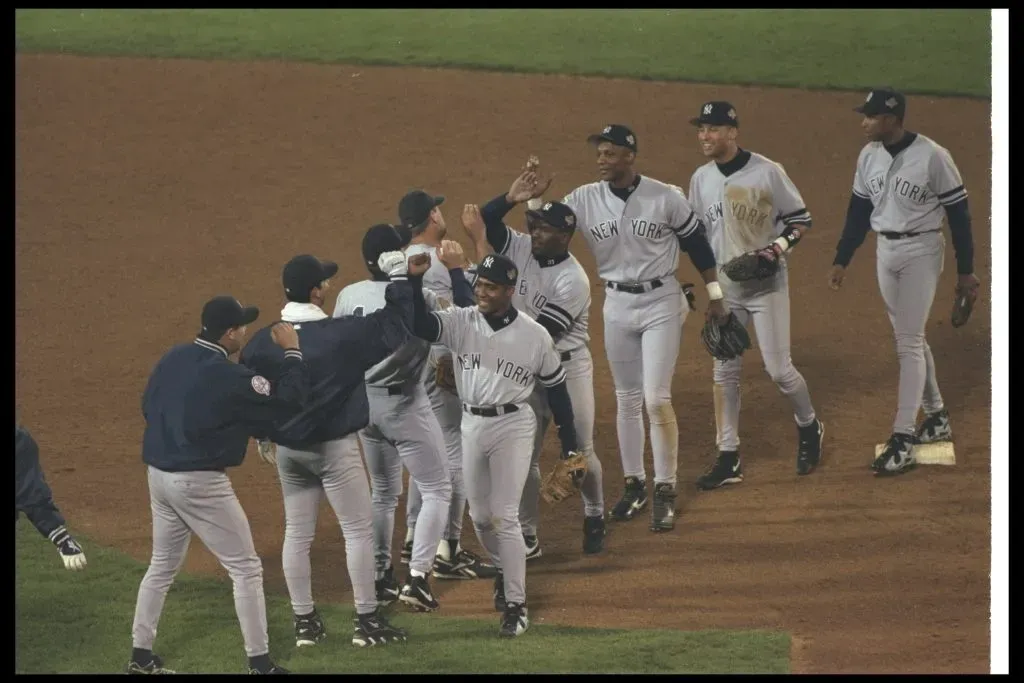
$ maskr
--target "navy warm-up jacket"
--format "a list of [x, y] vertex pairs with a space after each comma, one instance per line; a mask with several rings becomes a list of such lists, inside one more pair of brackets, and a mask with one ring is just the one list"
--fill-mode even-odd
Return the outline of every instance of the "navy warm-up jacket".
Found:
[[39, 448], [31, 433], [25, 428], [16, 424], [15, 438], [16, 520], [21, 512], [25, 514], [34, 527], [45, 537], [49, 538], [52, 532], [65, 525], [65, 520], [53, 500], [52, 492], [46, 481], [39, 459]]
[[158, 362], [150, 377], [143, 396], [142, 409], [146, 424], [143, 440], [143, 462], [164, 471], [218, 470], [240, 465], [244, 458], [250, 437], [261, 438], [268, 432], [273, 421], [294, 414], [306, 403], [310, 389], [309, 374], [301, 352], [297, 350], [282, 351], [281, 368], [274, 380], [260, 376], [247, 367], [230, 361], [226, 350], [217, 344], [197, 337], [194, 342], [175, 346]]
[[[363, 317], [330, 318], [294, 324], [312, 379], [311, 397], [305, 408], [292, 417], [276, 421], [268, 438], [275, 443], [296, 450], [307, 449], [314, 445], [341, 438], [366, 426], [369, 421], [369, 410], [364, 381], [365, 372], [388, 356], [408, 340], [413, 318], [412, 288], [406, 278], [395, 277], [385, 290], [385, 307]], [[277, 374], [282, 351], [272, 342], [268, 326], [258, 331], [241, 352], [239, 363], [272, 380]]]

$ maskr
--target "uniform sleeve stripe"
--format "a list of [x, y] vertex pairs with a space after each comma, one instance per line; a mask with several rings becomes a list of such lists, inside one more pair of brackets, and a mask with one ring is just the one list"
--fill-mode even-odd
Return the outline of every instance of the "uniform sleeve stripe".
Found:
[[855, 189], [851, 190], [855, 196], [866, 199], [869, 199], [869, 196], [861, 193], [859, 192]]
[[782, 215], [781, 218], [785, 220], [792, 218], [799, 215], [808, 213], [805, 207], [802, 207], [790, 213]]
[[440, 340], [443, 334], [443, 324], [442, 317], [438, 316], [436, 312], [429, 313], [433, 316], [437, 323], [438, 328], [438, 332], [437, 337], [432, 341], [436, 342]]
[[544, 305], [542, 310], [542, 314], [546, 313], [557, 320], [562, 320], [566, 326], [571, 325], [573, 321], [573, 317], [569, 312], [553, 303], [549, 302]]
[[796, 215], [791, 214], [788, 216], [783, 217], [783, 222], [788, 225], [795, 223], [808, 223], [812, 220], [810, 214], [806, 211]]
[[948, 191], [948, 192], [940, 193], [936, 196], [941, 200], [942, 200], [959, 192], [964, 191], [964, 186], [962, 185]]
[[304, 359], [300, 350], [289, 349], [284, 352], [284, 356], [287, 358], [294, 358], [300, 360]]
[[564, 369], [560, 366], [558, 371], [553, 375], [546, 378], [541, 376], [540, 380], [543, 385], [549, 388], [555, 386], [564, 382], [566, 378]]
[[537, 321], [543, 325], [542, 319], [545, 321], [549, 321], [555, 327], [562, 330], [568, 330], [571, 323], [568, 324], [559, 318], [551, 315], [546, 311], [542, 311], [538, 314]]
[[512, 240], [512, 236], [511, 231], [506, 224], [505, 229], [506, 230], [505, 237], [505, 241], [498, 253], [502, 255], [506, 255], [511, 245]]
[[940, 196], [939, 201], [942, 205], [947, 206], [960, 202], [967, 198], [967, 191], [961, 190], [960, 192], [954, 195], [944, 196]]
[[686, 237], [696, 229], [697, 224], [695, 212], [691, 211], [690, 215], [687, 219], [681, 226], [672, 228], [677, 235], [681, 237]]
[[560, 364], [555, 371], [549, 375], [544, 376], [544, 375], [539, 376], [539, 378], [542, 382], [546, 382], [556, 377], [560, 374], [564, 374], [564, 369]]

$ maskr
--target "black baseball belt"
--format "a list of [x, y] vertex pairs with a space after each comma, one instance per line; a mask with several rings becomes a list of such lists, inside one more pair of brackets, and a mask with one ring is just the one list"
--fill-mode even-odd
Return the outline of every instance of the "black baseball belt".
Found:
[[941, 231], [938, 229], [933, 229], [931, 230], [906, 232], [882, 231], [879, 234], [890, 240], [897, 240]]
[[610, 289], [627, 293], [638, 294], [644, 293], [663, 286], [664, 282], [660, 279], [655, 279], [647, 282], [629, 282], [631, 283], [622, 282], [606, 281], [606, 286]]
[[517, 404], [511, 403], [495, 406], [471, 406], [464, 403], [463, 410], [468, 413], [479, 416], [488, 417], [493, 417], [516, 412], [520, 409]]

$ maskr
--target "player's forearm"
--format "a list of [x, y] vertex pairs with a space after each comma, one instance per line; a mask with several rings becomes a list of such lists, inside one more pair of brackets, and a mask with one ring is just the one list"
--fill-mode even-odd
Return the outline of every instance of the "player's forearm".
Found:
[[431, 342], [437, 342], [441, 336], [440, 324], [437, 318], [428, 311], [422, 288], [422, 276], [410, 276], [409, 281], [412, 287], [413, 317], [412, 331], [416, 336]]
[[873, 205], [869, 199], [851, 193], [843, 232], [836, 249], [836, 255], [832, 264], [847, 267], [855, 252], [863, 242], [870, 228], [870, 222]]
[[973, 236], [971, 226], [971, 220], [967, 198], [953, 205], [944, 207], [946, 212], [956, 256], [957, 268], [957, 274], [962, 275], [973, 274], [974, 270], [973, 258], [974, 254]]
[[574, 415], [571, 401], [566, 382], [562, 381], [555, 386], [547, 388], [547, 396], [553, 419], [557, 427], [558, 435], [562, 448], [562, 452], [578, 451], [578, 442], [574, 424]]
[[464, 271], [460, 268], [449, 269], [452, 284], [453, 294], [453, 299], [456, 306], [463, 307], [473, 306], [476, 303], [473, 295], [473, 288], [465, 277]]
[[703, 230], [698, 229], [686, 237], [679, 239], [680, 246], [686, 253], [706, 284], [718, 281], [716, 258]]
[[504, 249], [508, 239], [508, 228], [504, 223], [504, 218], [516, 203], [509, 202], [506, 194], [502, 194], [487, 202], [480, 210], [480, 214], [485, 224], [487, 241], [494, 250], [500, 253]]

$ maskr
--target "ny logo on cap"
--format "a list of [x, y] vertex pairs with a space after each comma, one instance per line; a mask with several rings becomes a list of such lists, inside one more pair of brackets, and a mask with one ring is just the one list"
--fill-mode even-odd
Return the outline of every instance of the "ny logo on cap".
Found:
[[484, 266], [482, 267], [488, 268], [492, 267], [494, 263], [494, 260], [492, 256], [487, 256], [483, 261], [482, 265]]
[[892, 109], [896, 107], [897, 103], [897, 102], [896, 98], [892, 97], [885, 101], [885, 104], [887, 108]]
[[703, 114], [705, 115], [709, 115], [712, 113], [713, 109], [713, 105], [709, 103], [704, 106], [703, 110]]
[[610, 126], [606, 126], [603, 130], [603, 134], [607, 134], [611, 133], [612, 129], [612, 127]]

